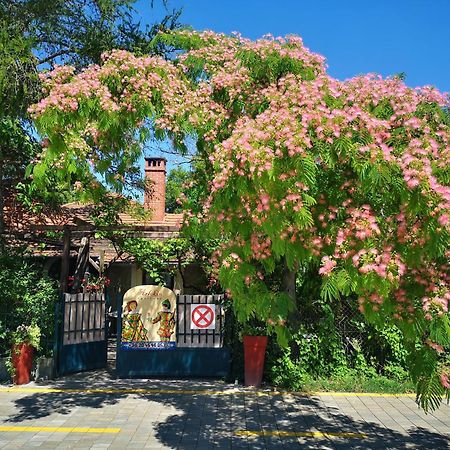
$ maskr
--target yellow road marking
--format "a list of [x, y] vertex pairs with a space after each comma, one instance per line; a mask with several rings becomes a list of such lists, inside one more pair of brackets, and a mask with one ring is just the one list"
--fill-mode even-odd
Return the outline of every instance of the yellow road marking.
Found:
[[64, 432], [87, 433], [119, 433], [121, 428], [104, 428], [82, 427], [61, 427], [39, 426], [0, 426], [0, 432]]
[[23, 387], [12, 387], [0, 388], [0, 393], [10, 392], [21, 393], [63, 393], [108, 394], [155, 394], [188, 395], [242, 395], [265, 396], [269, 396], [292, 395], [305, 397], [318, 396], [332, 396], [337, 397], [341, 396], [356, 397], [415, 397], [415, 394], [396, 394], [374, 393], [329, 392], [315, 392], [307, 393], [287, 391], [267, 391], [238, 389], [218, 390], [189, 390], [167, 389], [136, 388], [130, 389], [117, 389], [107, 388], [85, 389], [55, 388]]
[[75, 393], [98, 394], [200, 394], [205, 395], [236, 394], [243, 392], [236, 390], [221, 391], [205, 390], [188, 390], [166, 389], [137, 388], [129, 389], [113, 389], [109, 388], [87, 389], [54, 388], [30, 388], [11, 387], [7, 388], [0, 388], [0, 392], [48, 393]]
[[331, 392], [324, 391], [320, 392], [313, 392], [308, 395], [313, 396], [325, 396], [344, 397], [342, 396], [355, 397], [359, 396], [362, 397], [407, 397], [416, 397], [416, 394], [412, 393], [400, 393], [396, 394], [388, 393], [375, 393], [359, 392], [361, 393], [355, 392]]
[[363, 433], [341, 432], [326, 432], [312, 431], [308, 432], [280, 431], [253, 431], [242, 430], [234, 432], [237, 436], [260, 436], [269, 437], [273, 436], [284, 437], [302, 437], [325, 438], [358, 438], [363, 439], [367, 438], [367, 434]]

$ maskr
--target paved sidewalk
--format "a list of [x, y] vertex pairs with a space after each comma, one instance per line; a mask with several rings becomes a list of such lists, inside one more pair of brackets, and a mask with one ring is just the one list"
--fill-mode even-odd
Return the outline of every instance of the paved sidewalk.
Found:
[[31, 383], [23, 387], [0, 386], [0, 449], [106, 449], [273, 449], [450, 449], [450, 407], [445, 403], [436, 413], [425, 415], [416, 405], [412, 397], [353, 394], [319, 394], [311, 397], [240, 388], [217, 381], [179, 380], [111, 380], [106, 372], [92, 372], [44, 383]]

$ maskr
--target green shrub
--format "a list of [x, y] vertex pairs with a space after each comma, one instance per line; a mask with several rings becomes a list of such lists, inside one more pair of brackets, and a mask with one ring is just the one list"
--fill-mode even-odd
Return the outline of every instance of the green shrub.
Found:
[[42, 344], [51, 342], [54, 333], [55, 321], [55, 304], [58, 299], [58, 292], [54, 281], [47, 277], [42, 275], [41, 270], [35, 265], [23, 253], [9, 252], [3, 252], [0, 256], [0, 290], [1, 294], [0, 299], [0, 354], [9, 354], [12, 333], [20, 326], [39, 326], [41, 333], [41, 339], [42, 352], [48, 351], [48, 346]]
[[[288, 347], [283, 349], [276, 346], [276, 342], [267, 350], [266, 379], [276, 385], [287, 389], [300, 390], [334, 390], [384, 392], [404, 392], [408, 387], [412, 388], [406, 368], [406, 353], [400, 332], [394, 325], [379, 329], [366, 324], [358, 314], [346, 308], [349, 317], [336, 317], [336, 313], [329, 304], [317, 300], [302, 304], [297, 323], [297, 330], [293, 333]], [[349, 336], [345, 336], [337, 325], [345, 321]]]
[[37, 350], [40, 350], [41, 346], [40, 343], [41, 337], [41, 333], [40, 329], [38, 325], [28, 325], [30, 326], [23, 325], [19, 325], [16, 330], [11, 333], [11, 342], [16, 345], [25, 344], [31, 345], [33, 347]]
[[292, 360], [289, 347], [287, 348], [281, 357], [277, 359], [276, 363], [269, 368], [271, 381], [277, 386], [294, 390], [299, 390], [303, 389], [306, 379], [308, 375], [304, 367], [300, 364]]

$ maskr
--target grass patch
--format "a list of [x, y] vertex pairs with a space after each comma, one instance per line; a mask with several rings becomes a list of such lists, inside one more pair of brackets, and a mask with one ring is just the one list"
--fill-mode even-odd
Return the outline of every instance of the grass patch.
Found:
[[374, 377], [369, 377], [355, 376], [355, 374], [350, 373], [348, 374], [328, 378], [320, 377], [314, 378], [310, 376], [304, 378], [301, 388], [302, 391], [310, 392], [325, 391], [348, 392], [388, 393], [392, 394], [415, 393], [415, 387], [411, 380], [398, 381], [400, 380], [391, 379], [381, 375]]

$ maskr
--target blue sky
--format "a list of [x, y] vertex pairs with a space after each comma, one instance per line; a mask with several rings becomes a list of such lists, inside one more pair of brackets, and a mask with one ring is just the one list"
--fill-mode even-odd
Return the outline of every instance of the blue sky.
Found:
[[[431, 84], [443, 91], [450, 91], [450, 61], [449, 38], [450, 0], [271, 0], [169, 0], [169, 8], [184, 8], [180, 21], [200, 30], [208, 29], [228, 33], [239, 30], [245, 37], [255, 39], [267, 33], [275, 35], [298, 34], [303, 38], [305, 45], [315, 52], [320, 53], [326, 57], [330, 75], [342, 79], [369, 72], [376, 72], [385, 76], [403, 72], [407, 74], [406, 83], [411, 86]], [[156, 1], [153, 11], [148, 5], [150, 0], [140, 0], [135, 4], [143, 23], [151, 23], [163, 13], [162, 2]]]

